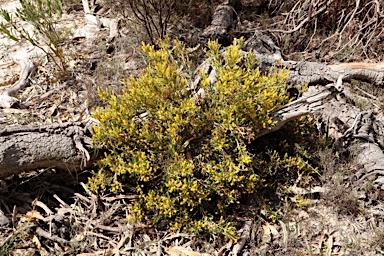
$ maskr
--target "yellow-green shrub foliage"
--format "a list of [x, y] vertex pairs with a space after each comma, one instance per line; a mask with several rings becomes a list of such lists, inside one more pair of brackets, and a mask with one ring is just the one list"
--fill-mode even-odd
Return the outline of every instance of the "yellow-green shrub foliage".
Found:
[[285, 82], [287, 75], [285, 71], [268, 75], [262, 75], [256, 65], [256, 60], [253, 54], [242, 54], [242, 40], [236, 40], [223, 54], [217, 42], [210, 42], [208, 55], [217, 71], [217, 82], [212, 85], [204, 74], [200, 85], [205, 91], [205, 98], [200, 105], [192, 100], [193, 92], [186, 90], [192, 72], [189, 68], [183, 45], [177, 41], [171, 43], [164, 41], [159, 44], [159, 50], [155, 50], [153, 46], [143, 44], [143, 50], [148, 56], [147, 68], [141, 77], [125, 81], [126, 87], [122, 94], [116, 95], [108, 90], [100, 92], [101, 97], [108, 102], [108, 106], [96, 110], [94, 117], [101, 122], [95, 129], [93, 138], [95, 142], [106, 146], [109, 150], [100, 162], [100, 168], [94, 177], [90, 179], [89, 187], [94, 190], [107, 188], [116, 193], [130, 188], [139, 195], [139, 199], [132, 204], [131, 212], [137, 219], [146, 220], [154, 224], [161, 220], [167, 220], [173, 230], [183, 230], [199, 232], [208, 230], [212, 233], [234, 235], [232, 226], [219, 216], [224, 216], [227, 207], [237, 202], [241, 196], [253, 192], [264, 184], [260, 176], [264, 170], [253, 168], [254, 157], [246, 147], [253, 134], [271, 125], [272, 121], [268, 114], [288, 101]]

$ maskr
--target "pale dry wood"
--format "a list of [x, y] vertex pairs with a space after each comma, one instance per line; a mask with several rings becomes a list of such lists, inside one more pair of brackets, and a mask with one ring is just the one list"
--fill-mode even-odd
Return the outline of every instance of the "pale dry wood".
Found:
[[9, 224], [9, 220], [8, 219], [4, 213], [4, 212], [0, 210], [0, 226], [4, 226]]
[[331, 65], [327, 65], [332, 69], [334, 70], [347, 69], [359, 69], [377, 71], [383, 71], [384, 73], [384, 62], [374, 63], [355, 62], [351, 63], [340, 63]]
[[239, 255], [244, 246], [246, 242], [249, 238], [250, 236], [251, 226], [253, 222], [251, 221], [253, 220], [246, 220], [244, 224], [242, 230], [242, 234], [240, 239], [233, 247], [232, 251], [232, 255], [235, 256]]
[[90, 22], [99, 26], [100, 25], [100, 21], [99, 18], [92, 13], [89, 5], [89, 1], [87, 0], [82, 0], [85, 16], [86, 19]]
[[9, 108], [13, 106], [18, 100], [17, 98], [11, 97], [20, 90], [24, 89], [27, 85], [28, 83], [28, 79], [31, 73], [35, 70], [35, 66], [31, 61], [27, 59], [24, 59], [20, 61], [21, 69], [19, 79], [15, 84], [9, 85], [1, 88], [0, 91], [0, 108]]
[[69, 244], [69, 241], [66, 240], [56, 235], [52, 235], [48, 232], [44, 230], [40, 227], [37, 227], [36, 232], [36, 234], [47, 239], [57, 242], [61, 244]]
[[113, 18], [115, 19], [110, 19], [109, 27], [110, 31], [109, 35], [109, 39], [112, 40], [112, 39], [117, 37], [119, 33], [119, 25], [120, 19], [118, 18]]
[[89, 1], [87, 0], [82, 0], [83, 7], [84, 9], [84, 13], [87, 14], [91, 14], [90, 6], [89, 5]]
[[317, 193], [325, 193], [329, 192], [329, 189], [322, 187], [317, 186], [309, 188], [300, 188], [295, 185], [290, 187], [289, 186], [290, 191], [295, 194], [298, 195], [305, 195]]
[[39, 207], [43, 209], [47, 215], [52, 215], [53, 213], [49, 208], [47, 205], [40, 201], [36, 199], [35, 200], [32, 204]]

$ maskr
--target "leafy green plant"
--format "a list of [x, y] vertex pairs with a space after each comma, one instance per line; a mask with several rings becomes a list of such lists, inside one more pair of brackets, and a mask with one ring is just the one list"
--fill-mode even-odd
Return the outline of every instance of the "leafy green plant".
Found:
[[[5, 33], [11, 39], [17, 41], [24, 39], [40, 49], [52, 59], [61, 72], [66, 72], [66, 61], [61, 44], [64, 40], [65, 34], [60, 32], [55, 25], [58, 19], [60, 19], [62, 15], [62, 0], [20, 0], [21, 7], [16, 9], [14, 14], [16, 18], [9, 12], [3, 9], [0, 10], [1, 16], [5, 19], [6, 23], [0, 23], [0, 32]], [[34, 29], [33, 33], [31, 32], [25, 27], [18, 22], [18, 20], [25, 21], [32, 25]], [[41, 36], [37, 38], [36, 33]]]
[[243, 54], [242, 50], [243, 40], [236, 40], [223, 54], [217, 42], [209, 42], [209, 50], [207, 54], [217, 71], [217, 80], [213, 85], [204, 73], [199, 87], [205, 90], [205, 98], [198, 104], [192, 99], [195, 92], [186, 90], [191, 73], [183, 44], [175, 40], [171, 45], [167, 40], [159, 42], [159, 51], [152, 46], [143, 44], [143, 50], [148, 56], [147, 68], [139, 79], [132, 77], [124, 82], [125, 88], [119, 96], [109, 90], [99, 91], [100, 96], [108, 102], [108, 106], [98, 108], [93, 116], [100, 121], [93, 134], [94, 143], [107, 146], [108, 151], [99, 163], [100, 168], [89, 181], [88, 186], [95, 191], [106, 188], [115, 193], [130, 190], [138, 194], [140, 198], [131, 206], [131, 213], [135, 219], [147, 221], [152, 225], [165, 220], [173, 230], [191, 231], [195, 233], [208, 231], [214, 236], [223, 235], [234, 238], [234, 226], [225, 218], [227, 209], [238, 203], [243, 196], [254, 193], [265, 186], [265, 177], [274, 171], [277, 165], [282, 165], [294, 172], [309, 168], [307, 162], [300, 158], [283, 153], [282, 159], [276, 152], [263, 159], [249, 150], [250, 143], [255, 135], [263, 129], [268, 129], [273, 123], [269, 113], [288, 102], [285, 80], [289, 72], [282, 71], [268, 75], [262, 75], [257, 66], [257, 60], [253, 54]]

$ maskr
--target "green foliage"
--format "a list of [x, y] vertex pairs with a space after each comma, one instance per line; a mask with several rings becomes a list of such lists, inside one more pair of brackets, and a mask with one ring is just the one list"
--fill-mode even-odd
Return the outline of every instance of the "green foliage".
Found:
[[[4, 9], [0, 9], [0, 13], [7, 23], [0, 23], [0, 32], [5, 33], [11, 39], [17, 41], [25, 39], [33, 45], [38, 47], [52, 59], [63, 73], [66, 69], [66, 63], [64, 54], [61, 46], [60, 45], [64, 39], [65, 35], [58, 30], [55, 25], [56, 21], [62, 16], [62, 0], [20, 0], [21, 8], [17, 8], [15, 14], [18, 19], [27, 22], [32, 25], [34, 29], [33, 34], [29, 31], [17, 21], [13, 15]], [[35, 33], [39, 34], [41, 38], [36, 38]], [[49, 50], [44, 47], [47, 46]]]
[[100, 91], [100, 96], [108, 102], [108, 106], [99, 108], [95, 112], [94, 117], [100, 121], [93, 134], [94, 142], [107, 147], [108, 151], [100, 162], [100, 168], [88, 182], [89, 189], [96, 190], [109, 188], [114, 194], [131, 188], [140, 198], [132, 204], [131, 213], [135, 219], [146, 220], [153, 224], [166, 219], [173, 230], [191, 231], [196, 233], [208, 231], [213, 235], [223, 234], [229, 237], [234, 237], [234, 225], [225, 219], [226, 211], [231, 205], [235, 205], [245, 195], [250, 194], [265, 186], [265, 178], [279, 162], [293, 169], [307, 168], [306, 164], [287, 154], [281, 160], [277, 153], [271, 153], [269, 160], [258, 158], [249, 149], [249, 143], [257, 132], [272, 126], [273, 122], [269, 114], [289, 101], [285, 82], [288, 72], [284, 71], [267, 75], [261, 74], [257, 66], [257, 60], [253, 54], [244, 54], [241, 49], [243, 41], [237, 40], [222, 54], [218, 42], [209, 42], [209, 50], [207, 54], [217, 71], [217, 82], [211, 84], [204, 73], [199, 86], [205, 90], [205, 97], [199, 105], [192, 100], [194, 92], [186, 90], [191, 72], [183, 45], [176, 40], [170, 45], [168, 41], [159, 42], [159, 50], [155, 50], [153, 46], [143, 44], [143, 50], [148, 56], [147, 68], [140, 78], [132, 78], [123, 82], [126, 86], [122, 94], [117, 95], [109, 90]]
[[16, 249], [20, 247], [22, 243], [25, 239], [27, 235], [26, 231], [24, 228], [20, 228], [17, 230], [15, 230], [13, 234], [3, 241], [0, 242], [0, 256], [12, 255], [12, 252]]

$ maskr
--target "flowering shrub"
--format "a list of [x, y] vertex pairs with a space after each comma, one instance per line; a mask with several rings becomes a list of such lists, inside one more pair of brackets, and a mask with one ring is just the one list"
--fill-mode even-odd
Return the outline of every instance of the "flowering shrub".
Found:
[[[197, 232], [209, 231], [213, 235], [224, 234], [228, 237], [234, 237], [234, 226], [224, 218], [226, 209], [237, 202], [242, 196], [254, 192], [263, 185], [263, 175], [268, 169], [259, 168], [260, 164], [247, 147], [253, 136], [261, 130], [270, 127], [273, 122], [269, 113], [288, 102], [285, 82], [288, 72], [284, 71], [267, 75], [262, 75], [257, 67], [257, 60], [253, 54], [244, 54], [241, 49], [243, 40], [236, 40], [224, 53], [220, 52], [220, 45], [216, 42], [210, 42], [207, 54], [217, 71], [217, 81], [212, 85], [206, 75], [202, 74], [202, 79], [199, 86], [205, 90], [205, 99], [197, 105], [192, 98], [194, 92], [186, 90], [191, 72], [183, 45], [178, 41], [162, 41], [157, 51], [153, 46], [143, 44], [143, 50], [148, 56], [147, 68], [141, 77], [126, 79], [124, 91], [119, 96], [108, 90], [99, 92], [102, 99], [108, 102], [108, 106], [98, 108], [93, 116], [101, 122], [95, 129], [93, 137], [95, 143], [104, 145], [109, 149], [99, 164], [100, 168], [90, 180], [88, 184], [89, 188], [95, 190], [109, 188], [114, 194], [131, 188], [140, 197], [132, 204], [131, 213], [135, 218], [155, 224], [162, 220], [167, 221], [172, 229]], [[286, 157], [285, 164], [291, 166], [302, 165]]]

